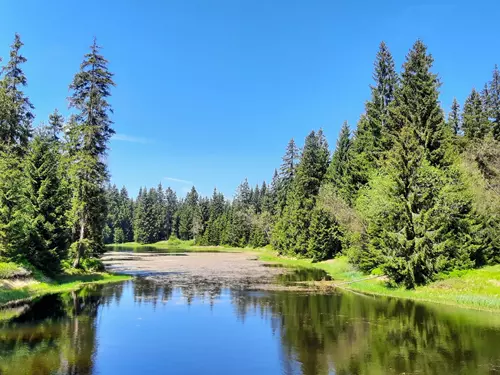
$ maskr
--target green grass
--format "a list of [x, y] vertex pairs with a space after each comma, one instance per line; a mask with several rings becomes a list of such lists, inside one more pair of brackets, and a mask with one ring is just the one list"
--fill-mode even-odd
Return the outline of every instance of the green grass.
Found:
[[111, 244], [106, 246], [111, 250], [115, 248], [124, 248], [133, 250], [135, 249], [139, 250], [145, 247], [153, 248], [159, 250], [185, 251], [187, 252], [191, 251], [196, 252], [241, 252], [251, 250], [249, 249], [240, 248], [225, 246], [201, 246], [195, 245], [194, 240], [183, 240], [172, 238], [167, 241], [160, 241], [155, 243], [149, 244], [142, 244], [135, 242], [130, 242], [119, 244]]
[[21, 287], [9, 288], [0, 284], [0, 306], [18, 300], [30, 299], [36, 297], [46, 294], [58, 293], [76, 290], [89, 283], [97, 283], [99, 284], [124, 281], [132, 278], [130, 276], [104, 273], [91, 273], [93, 274], [75, 275], [65, 275], [60, 277], [56, 280], [51, 280], [44, 277], [36, 277], [36, 279], [26, 279], [26, 285]]
[[14, 263], [10, 262], [0, 262], [0, 279], [8, 279], [16, 277], [23, 277], [25, 276], [30, 273], [22, 267]]
[[500, 311], [500, 265], [483, 267], [479, 269], [457, 272], [447, 276], [443, 276], [440, 280], [425, 286], [418, 287], [412, 291], [402, 288], [392, 288], [388, 286], [384, 278], [380, 278], [365, 280], [370, 276], [362, 273], [349, 264], [346, 257], [339, 257], [329, 261], [314, 263], [306, 259], [293, 259], [279, 256], [268, 250], [260, 252], [259, 258], [264, 261], [273, 262], [293, 267], [310, 267], [324, 270], [334, 279], [333, 283], [340, 288], [372, 295], [388, 296], [450, 305], [481, 310]]

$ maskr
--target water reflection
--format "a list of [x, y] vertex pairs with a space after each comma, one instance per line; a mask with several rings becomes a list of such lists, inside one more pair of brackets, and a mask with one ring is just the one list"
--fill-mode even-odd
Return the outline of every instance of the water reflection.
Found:
[[144, 279], [122, 284], [86, 287], [78, 292], [43, 297], [15, 317], [0, 324], [0, 375], [19, 374], [135, 374], [192, 373], [215, 374], [227, 373], [250, 374], [402, 374], [500, 374], [500, 320], [498, 315], [417, 304], [408, 301], [367, 297], [348, 293], [324, 294], [230, 290], [205, 285], [179, 288]]
[[96, 345], [96, 320], [100, 306], [119, 302], [124, 285], [115, 285], [110, 287], [89, 286], [77, 292], [73, 292], [57, 295], [50, 295], [40, 298], [25, 312], [7, 322], [0, 323], [0, 374], [4, 375], [17, 374], [61, 374], [82, 375], [94, 373], [94, 356]]
[[328, 281], [332, 280], [331, 276], [325, 271], [320, 269], [310, 268], [293, 268], [291, 272], [288, 272], [277, 276], [277, 282], [284, 285], [298, 285], [311, 281]]

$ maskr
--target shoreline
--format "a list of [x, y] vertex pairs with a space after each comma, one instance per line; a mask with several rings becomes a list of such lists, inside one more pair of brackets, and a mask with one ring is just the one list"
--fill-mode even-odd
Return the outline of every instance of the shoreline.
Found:
[[63, 276], [59, 281], [47, 280], [37, 280], [34, 278], [28, 278], [23, 282], [23, 286], [11, 288], [0, 287], [0, 309], [11, 307], [28, 302], [38, 297], [49, 294], [54, 294], [78, 290], [85, 285], [92, 284], [105, 284], [126, 281], [132, 279], [133, 277], [126, 275], [105, 272], [80, 275], [68, 276]]
[[[334, 280], [323, 282], [323, 286], [327, 286], [370, 296], [387, 297], [451, 306], [467, 309], [495, 312], [500, 311], [500, 265], [486, 267], [465, 271], [451, 275], [424, 286], [420, 286], [412, 290], [401, 288], [392, 288], [387, 286], [382, 275], [367, 275], [357, 270], [347, 262], [347, 258], [343, 256], [330, 260], [314, 263], [309, 259], [297, 259], [281, 256], [269, 248], [239, 248], [215, 246], [197, 246], [193, 244], [179, 243], [174, 245], [166, 241], [153, 244], [143, 245], [132, 243], [107, 245], [111, 252], [118, 247], [132, 249], [147, 246], [157, 250], [169, 250], [166, 252], [191, 252], [240, 253], [254, 254], [261, 261], [268, 263], [280, 264], [287, 267], [319, 269], [325, 271]], [[53, 281], [30, 279], [30, 283], [22, 286], [9, 289], [0, 287], [0, 308], [12, 306], [46, 294], [58, 293], [80, 289], [83, 285], [95, 283], [100, 284], [131, 280], [133, 276], [109, 272], [83, 275], [65, 276], [57, 281]]]
[[330, 283], [333, 287], [370, 296], [397, 298], [421, 302], [445, 305], [468, 309], [493, 312], [500, 312], [500, 265], [492, 266], [487, 266], [477, 269], [470, 270], [435, 281], [427, 285], [418, 287], [412, 290], [401, 288], [392, 288], [387, 286], [382, 275], [368, 275], [354, 269], [347, 261], [345, 255], [334, 259], [316, 263], [306, 259], [295, 259], [279, 256], [267, 250], [258, 254], [260, 260], [292, 267], [316, 268], [326, 271], [333, 279]]
[[419, 286], [411, 291], [403, 288], [392, 288], [386, 285], [383, 276], [371, 275], [363, 273], [349, 264], [345, 256], [338, 257], [330, 260], [314, 263], [309, 259], [297, 259], [279, 255], [273, 250], [269, 248], [239, 248], [219, 246], [197, 246], [191, 241], [162, 241], [157, 243], [145, 245], [130, 243], [107, 245], [111, 249], [121, 248], [133, 249], [147, 246], [157, 250], [169, 250], [173, 252], [235, 252], [255, 254], [261, 261], [293, 267], [313, 268], [323, 270], [334, 279], [328, 282], [332, 287], [373, 296], [407, 299], [420, 302], [431, 303], [483, 311], [500, 311], [500, 265], [482, 267], [482, 268], [456, 272], [424, 286]]

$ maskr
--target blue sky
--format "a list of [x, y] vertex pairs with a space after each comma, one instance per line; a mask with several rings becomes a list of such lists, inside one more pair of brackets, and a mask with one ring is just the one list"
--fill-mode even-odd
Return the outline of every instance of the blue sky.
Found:
[[68, 86], [95, 35], [102, 46], [117, 84], [112, 97], [116, 135], [111, 144], [108, 160], [113, 183], [126, 186], [134, 195], [140, 186], [169, 185], [183, 195], [193, 183], [202, 194], [210, 194], [215, 186], [230, 197], [237, 186], [246, 176], [252, 185], [271, 178], [274, 168], [278, 167], [287, 142], [292, 136], [301, 145], [305, 136], [313, 129], [323, 128], [333, 149], [339, 128], [345, 119], [354, 127], [368, 98], [374, 58], [380, 41], [384, 40], [392, 51], [398, 70], [416, 38], [422, 38], [435, 58], [435, 68], [443, 82], [441, 98], [444, 107], [448, 109], [454, 95], [462, 104], [472, 87], [481, 88], [490, 77], [494, 64], [500, 63], [499, 32], [495, 16], [500, 14], [500, 1], [429, 1], [251, 0], [91, 1], [16, 1], [3, 2], [0, 26], [0, 56], [6, 57], [15, 31], [20, 33], [25, 45], [23, 53], [29, 60], [25, 67], [29, 82], [27, 92], [36, 107], [36, 122], [44, 121], [55, 107], [67, 114]]

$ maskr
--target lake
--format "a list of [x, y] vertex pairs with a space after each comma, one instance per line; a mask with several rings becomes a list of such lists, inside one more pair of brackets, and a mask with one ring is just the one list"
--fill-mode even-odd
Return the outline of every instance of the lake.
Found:
[[500, 373], [500, 320], [496, 314], [453, 309], [444, 306], [419, 304], [402, 300], [369, 297], [350, 293], [317, 294], [282, 291], [252, 291], [210, 288], [206, 289], [171, 287], [143, 278], [122, 283], [105, 285], [90, 285], [77, 292], [45, 296], [29, 304], [0, 312], [0, 374], [70, 374], [74, 375], [119, 374], [305, 374], [493, 374]]

